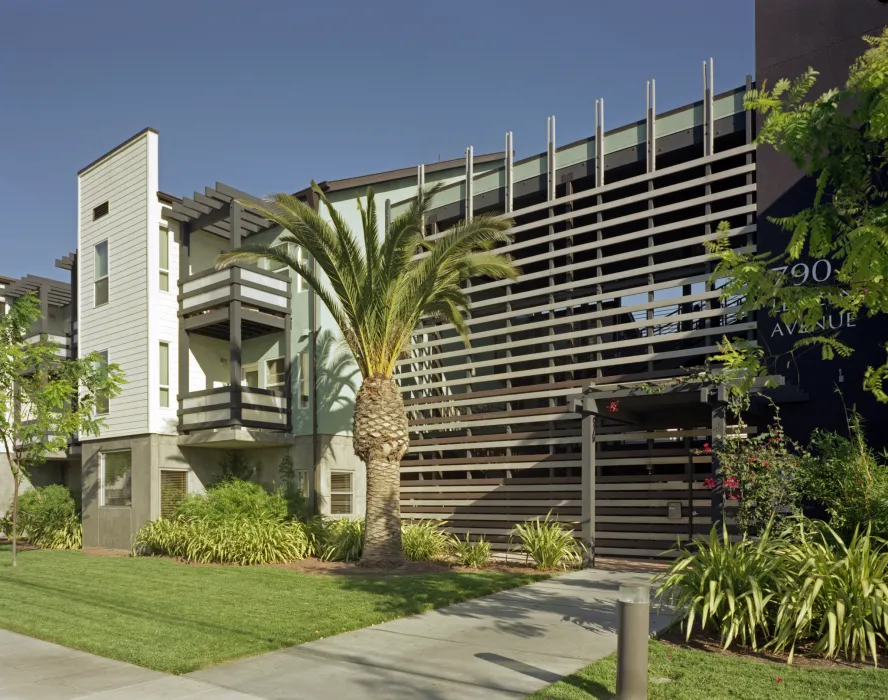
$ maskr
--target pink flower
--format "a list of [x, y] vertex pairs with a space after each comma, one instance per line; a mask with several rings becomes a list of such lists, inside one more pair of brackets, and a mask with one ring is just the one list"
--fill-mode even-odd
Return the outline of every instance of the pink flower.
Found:
[[783, 680], [780, 676], [776, 677], [776, 682], [778, 683], [782, 683], [783, 681]]
[[711, 447], [709, 443], [704, 443], [703, 447], [703, 451], [706, 453], [710, 453], [711, 451]]
[[768, 467], [770, 468], [767, 460], [763, 461], [763, 466]]
[[703, 483], [704, 488], [710, 489], [714, 489], [716, 487], [716, 483], [715, 479], [710, 477], [704, 480]]
[[739, 481], [734, 477], [728, 477], [724, 482], [724, 486], [729, 489], [734, 489], [739, 487]]
[[616, 400], [612, 400], [606, 407], [608, 411], [613, 412], [615, 412], [614, 413], [619, 411], [619, 402]]

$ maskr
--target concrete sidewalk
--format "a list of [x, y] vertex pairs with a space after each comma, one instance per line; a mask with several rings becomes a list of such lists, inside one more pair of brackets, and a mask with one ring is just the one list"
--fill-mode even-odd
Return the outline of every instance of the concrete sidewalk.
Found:
[[[191, 673], [187, 677], [269, 700], [292, 700], [330, 698], [367, 698], [443, 700], [518, 699], [616, 650], [616, 596], [620, 582], [647, 583], [649, 574], [585, 570], [435, 611]], [[669, 618], [652, 616], [651, 631], [664, 627]]]
[[[419, 615], [213, 667], [184, 676], [173, 676], [0, 630], [0, 698], [7, 700], [290, 700], [333, 698], [368, 698], [441, 700], [518, 699], [616, 650], [616, 595], [620, 582], [646, 583], [651, 574], [585, 570]], [[667, 618], [652, 617], [652, 631], [665, 625]]]

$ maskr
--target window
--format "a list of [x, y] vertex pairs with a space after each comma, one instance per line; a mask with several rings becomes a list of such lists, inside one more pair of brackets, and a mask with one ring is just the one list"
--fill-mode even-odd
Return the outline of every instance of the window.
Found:
[[298, 383], [299, 395], [298, 399], [300, 408], [308, 408], [310, 400], [309, 388], [310, 372], [310, 356], [308, 351], [298, 353], [299, 365], [299, 379]]
[[266, 361], [266, 387], [269, 389], [283, 389], [285, 381], [284, 357], [272, 359]]
[[94, 251], [94, 306], [97, 307], [108, 303], [109, 299], [109, 268], [108, 241], [106, 240], [96, 245]]
[[130, 506], [132, 502], [132, 454], [130, 450], [103, 453], [101, 457], [100, 502], [101, 506]]
[[160, 469], [160, 516], [168, 519], [174, 515], [178, 507], [184, 499], [188, 492], [188, 471], [180, 469]]
[[[110, 408], [110, 397], [104, 393], [98, 393], [96, 396], [96, 411], [97, 415], [108, 415]], [[100, 364], [102, 369], [106, 374], [109, 361], [109, 354], [107, 350], [97, 352], [100, 358]]]
[[161, 227], [159, 241], [159, 290], [165, 292], [169, 292], [169, 282], [170, 278], [169, 271], [170, 246], [169, 235], [169, 230]]
[[[289, 270], [289, 266], [280, 263], [280, 262], [268, 259], [264, 259], [260, 261], [260, 268], [276, 273], [280, 273]], [[281, 243], [276, 245], [271, 246], [272, 250], [283, 252], [288, 249], [289, 245], [288, 243]]]
[[332, 471], [330, 477], [330, 515], [351, 515], [353, 512], [353, 472]]
[[168, 342], [159, 342], [159, 396], [160, 406], [164, 408], [169, 408], [170, 404], [170, 346]]
[[309, 490], [308, 471], [300, 470], [295, 472], [295, 485], [299, 492], [303, 497], [307, 497], [309, 494]]
[[93, 208], [93, 221], [97, 220], [101, 218], [109, 213], [109, 201], [106, 201]]
[[242, 385], [251, 388], [259, 388], [260, 385], [259, 380], [259, 369], [258, 364], [250, 364], [248, 365], [244, 365], [242, 369], [243, 374]]

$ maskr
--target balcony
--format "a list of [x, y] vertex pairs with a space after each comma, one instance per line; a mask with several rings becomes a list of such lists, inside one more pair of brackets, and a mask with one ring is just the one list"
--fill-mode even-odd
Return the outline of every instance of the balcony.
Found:
[[186, 331], [228, 340], [231, 336], [232, 313], [237, 307], [242, 338], [247, 339], [283, 330], [287, 327], [290, 310], [290, 281], [288, 276], [266, 271], [254, 266], [239, 264], [224, 270], [205, 270], [189, 276], [180, 282], [179, 315]]

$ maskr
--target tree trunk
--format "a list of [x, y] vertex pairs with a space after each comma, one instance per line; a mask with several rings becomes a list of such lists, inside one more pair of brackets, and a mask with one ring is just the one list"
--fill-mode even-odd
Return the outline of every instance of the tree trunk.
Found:
[[12, 566], [17, 566], [17, 539], [18, 535], [17, 528], [17, 523], [19, 500], [19, 496], [20, 476], [16, 473], [14, 477], [13, 509], [12, 524]]
[[383, 375], [375, 375], [364, 379], [356, 398], [354, 417], [354, 447], [356, 455], [365, 463], [367, 480], [364, 548], [361, 563], [368, 566], [399, 566], [404, 564], [401, 530], [399, 485], [400, 479], [400, 462], [409, 447], [408, 423], [401, 394], [394, 380]]

